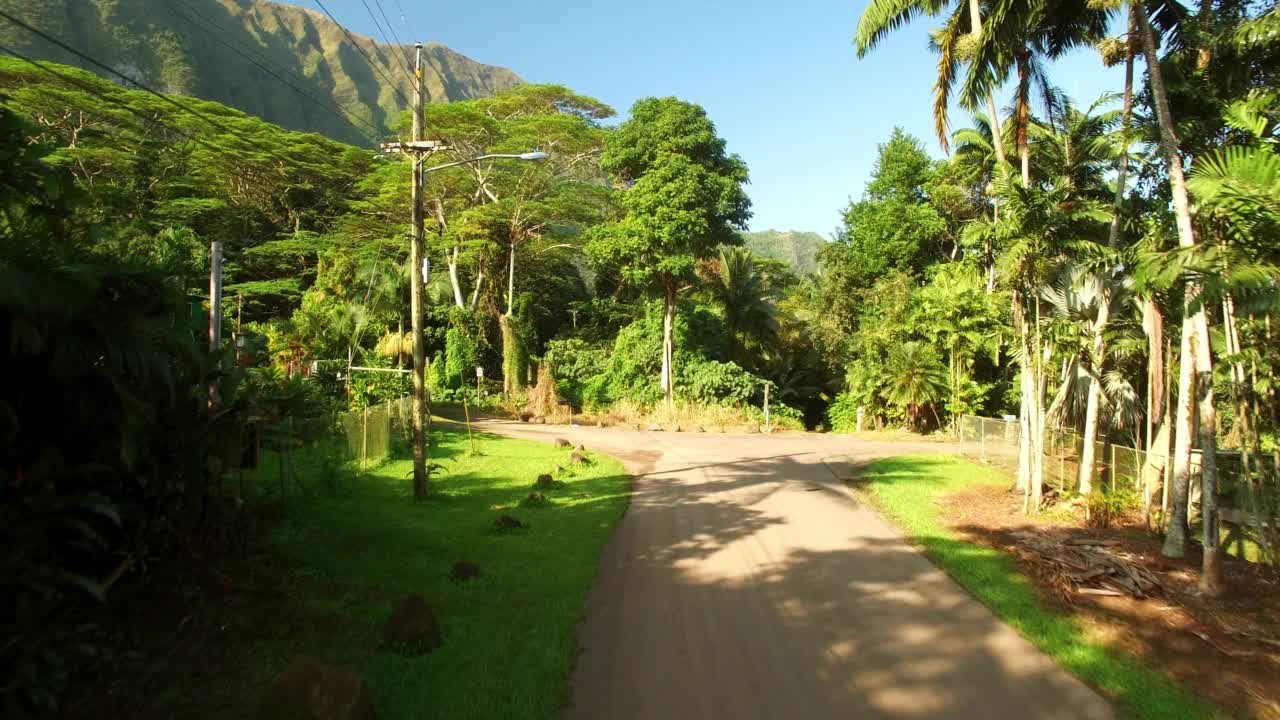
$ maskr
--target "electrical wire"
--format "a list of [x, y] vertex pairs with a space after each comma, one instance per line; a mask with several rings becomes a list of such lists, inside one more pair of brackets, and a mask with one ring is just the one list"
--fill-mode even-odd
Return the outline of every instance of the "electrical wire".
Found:
[[[387, 16], [381, 0], [374, 0], [375, 4], [394, 40], [396, 48], [403, 51], [406, 47], [399, 37]], [[414, 83], [414, 73], [409, 68], [408, 58], [404, 56], [403, 61], [409, 71], [409, 76]]]
[[371, 67], [386, 81], [393, 91], [407, 107], [412, 105], [408, 99], [396, 85], [359, 44], [351, 33], [340, 23], [336, 19], [323, 3], [322, 0], [314, 0], [321, 9], [338, 27], [344, 34], [352, 44], [355, 49], [368, 61]]
[[386, 47], [392, 51], [392, 57], [399, 62], [394, 63], [405, 73], [406, 78], [412, 82], [413, 74], [409, 69], [404, 58], [400, 57], [393, 51], [398, 47], [391, 42], [386, 30], [384, 29], [367, 0], [361, 0], [361, 1], [372, 20]]

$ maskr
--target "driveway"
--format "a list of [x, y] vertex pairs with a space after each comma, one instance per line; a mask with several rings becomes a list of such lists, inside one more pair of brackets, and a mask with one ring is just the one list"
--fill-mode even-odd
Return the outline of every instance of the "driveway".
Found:
[[551, 442], [560, 436], [622, 459], [636, 480], [630, 508], [606, 547], [579, 636], [581, 649], [566, 717], [595, 720], [630, 718], [1111, 718], [1114, 711], [1100, 696], [1058, 667], [933, 566], [875, 512], [857, 502], [841, 483], [858, 463], [892, 455], [952, 451], [949, 445], [927, 442], [872, 442], [819, 434], [739, 435], [646, 432], [486, 421], [479, 425], [488, 431]]

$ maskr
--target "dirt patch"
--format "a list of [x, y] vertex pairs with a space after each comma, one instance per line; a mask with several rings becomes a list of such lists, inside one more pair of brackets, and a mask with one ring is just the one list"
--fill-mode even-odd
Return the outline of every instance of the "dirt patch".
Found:
[[[1263, 566], [1228, 557], [1224, 568], [1230, 592], [1223, 598], [1207, 598], [1196, 592], [1200, 559], [1197, 547], [1183, 559], [1167, 559], [1160, 554], [1160, 539], [1146, 530], [1140, 517], [1123, 518], [1117, 526], [1105, 529], [1085, 527], [1083, 520], [1045, 514], [1034, 517], [1022, 516], [1022, 495], [986, 485], [937, 499], [943, 521], [953, 530], [972, 541], [1004, 551], [1015, 557], [1035, 580], [1046, 602], [1077, 618], [1092, 637], [1108, 645], [1125, 649], [1236, 715], [1269, 720], [1280, 720], [1280, 591], [1280, 582], [1274, 572]], [[1106, 542], [1109, 550], [1146, 569], [1158, 579], [1164, 591], [1144, 600], [1126, 596], [1097, 596], [1074, 592], [1030, 554], [1018, 553], [1029, 533], [1036, 533], [1055, 543], [1080, 542], [1086, 539]]]

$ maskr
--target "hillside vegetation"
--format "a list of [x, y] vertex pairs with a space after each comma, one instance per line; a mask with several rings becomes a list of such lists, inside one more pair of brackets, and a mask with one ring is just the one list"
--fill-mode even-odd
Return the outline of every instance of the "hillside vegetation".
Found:
[[[355, 33], [349, 35], [321, 12], [263, 0], [41, 0], [0, 0], [0, 8], [125, 74], [159, 90], [217, 101], [290, 129], [313, 131], [360, 146], [371, 147], [398, 119], [411, 94], [412, 44], [417, 38], [399, 37], [407, 46], [389, 46]], [[484, 97], [522, 82], [511, 70], [478, 63], [437, 43], [428, 43], [425, 54], [425, 86], [429, 100], [438, 102]], [[81, 67], [99, 74], [107, 73], [59, 47], [7, 23], [0, 23], [0, 44], [32, 57]], [[290, 89], [286, 82], [307, 95]]]
[[788, 231], [771, 230], [742, 233], [744, 246], [758, 256], [782, 261], [799, 274], [806, 275], [816, 272], [818, 268], [818, 252], [826, 244], [826, 240], [819, 234], [814, 232]]

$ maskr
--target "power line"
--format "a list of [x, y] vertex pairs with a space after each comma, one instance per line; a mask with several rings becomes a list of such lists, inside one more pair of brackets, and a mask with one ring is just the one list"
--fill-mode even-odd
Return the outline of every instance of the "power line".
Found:
[[386, 46], [391, 49], [393, 58], [399, 61], [397, 65], [405, 74], [406, 78], [412, 82], [413, 74], [409, 69], [403, 58], [398, 56], [394, 51], [396, 46], [392, 44], [387, 32], [382, 25], [366, 0], [361, 0], [367, 12], [373, 21]]
[[412, 82], [416, 82], [414, 74], [409, 68], [409, 61], [407, 55], [403, 54], [407, 47], [400, 39], [388, 17], [381, 1], [382, 0], [373, 0], [395, 42], [395, 48], [401, 52], [402, 61], [405, 65]]
[[314, 0], [321, 9], [338, 27], [352, 44], [355, 49], [368, 61], [370, 65], [388, 84], [394, 92], [407, 107], [410, 104], [407, 98], [396, 85], [365, 51], [359, 44], [349, 31], [340, 23], [336, 19], [323, 3], [322, 0]]
[[[221, 37], [221, 34], [211, 27], [210, 21], [204, 18], [187, 6], [188, 11], [202, 19], [203, 25], [193, 20], [170, 4], [169, 10], [193, 26], [203, 31], [216, 41], [254, 65], [297, 93], [349, 125], [367, 139], [376, 144], [382, 131], [372, 123], [364, 119], [335, 103], [330, 104], [314, 96], [282, 77], [264, 64]], [[370, 134], [353, 122], [358, 121], [375, 134]]]

